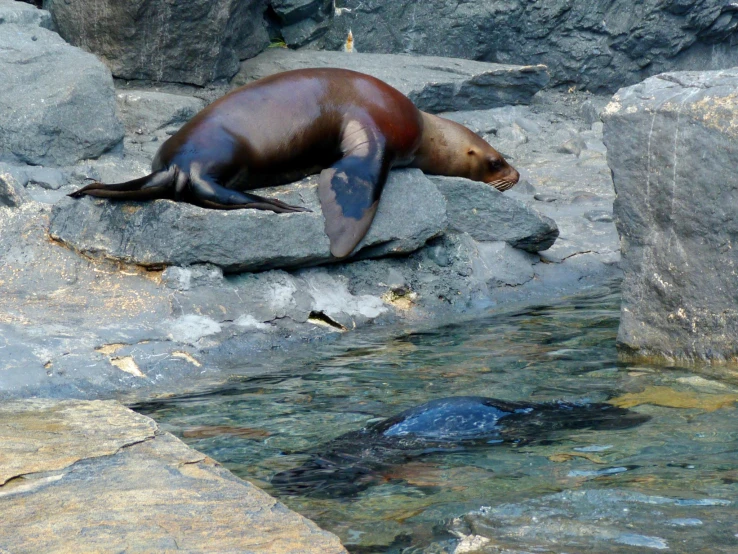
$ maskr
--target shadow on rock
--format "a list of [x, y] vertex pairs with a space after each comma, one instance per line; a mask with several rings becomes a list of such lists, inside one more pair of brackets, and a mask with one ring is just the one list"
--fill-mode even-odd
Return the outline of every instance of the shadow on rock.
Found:
[[347, 433], [306, 452], [310, 457], [303, 465], [274, 475], [270, 483], [280, 494], [319, 497], [340, 497], [354, 495], [382, 481], [382, 474], [392, 467], [427, 454], [453, 452], [495, 445], [526, 445], [547, 443], [556, 439], [558, 431], [587, 429], [604, 430], [628, 429], [648, 421], [651, 417], [603, 403], [586, 404], [555, 402], [542, 404], [503, 401], [485, 397], [461, 396], [434, 400], [358, 430]]

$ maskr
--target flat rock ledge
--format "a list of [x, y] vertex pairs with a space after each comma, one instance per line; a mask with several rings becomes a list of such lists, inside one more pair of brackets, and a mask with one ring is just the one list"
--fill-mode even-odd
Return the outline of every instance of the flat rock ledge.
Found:
[[0, 532], [0, 551], [17, 552], [188, 551], [270, 553], [346, 553], [338, 539], [249, 483], [239, 479], [208, 457], [191, 449], [171, 434], [160, 431], [155, 422], [112, 401], [70, 401], [30, 400], [6, 402], [0, 407], [0, 501], [4, 522]]
[[[289, 203], [312, 209], [310, 213], [282, 214], [253, 210], [218, 211], [166, 200], [138, 203], [86, 198], [76, 200], [65, 198], [53, 207], [50, 224], [50, 236], [84, 255], [118, 260], [151, 268], [200, 264], [215, 264], [226, 272], [261, 271], [278, 268], [285, 269], [317, 265], [334, 262], [324, 230], [324, 220], [317, 195], [317, 177], [313, 176], [295, 184], [259, 191], [264, 195], [277, 197]], [[478, 241], [504, 241], [515, 247], [534, 252], [551, 247], [559, 233], [556, 224], [520, 202], [501, 194], [490, 186], [462, 179], [436, 177], [432, 182], [419, 169], [393, 171], [383, 193], [377, 215], [370, 230], [353, 255], [354, 259], [376, 258], [410, 253], [420, 248], [430, 239], [446, 232], [468, 233]]]
[[[295, 184], [258, 191], [263, 195], [276, 197], [288, 203], [309, 208], [311, 213], [278, 214], [256, 210], [208, 210], [193, 205], [165, 200], [140, 203], [117, 203], [104, 200], [84, 198], [80, 200], [66, 199], [54, 206], [50, 227], [51, 236], [83, 254], [116, 259], [148, 267], [205, 263], [217, 265], [227, 272], [253, 271], [314, 265], [335, 261], [330, 252], [328, 238], [324, 231], [324, 221], [317, 194], [317, 177], [313, 176]], [[416, 250], [430, 238], [441, 234], [446, 228], [445, 201], [435, 186], [418, 169], [392, 173], [383, 193], [379, 209], [369, 233], [357, 248], [355, 257], [364, 258], [406, 253]]]
[[738, 203], [735, 169], [738, 158], [738, 68], [724, 71], [669, 73], [650, 78], [640, 84], [620, 90], [604, 111], [604, 141], [617, 195], [614, 211], [621, 244], [624, 275], [621, 321], [618, 336], [622, 353], [628, 356], [661, 358], [665, 360], [727, 362], [738, 362], [738, 256], [736, 207]]
[[274, 48], [242, 63], [240, 72], [234, 77], [232, 84], [241, 85], [283, 71], [315, 67], [333, 67], [353, 70], [371, 75], [386, 82], [410, 98], [419, 109], [432, 113], [450, 111], [487, 109], [516, 104], [529, 104], [534, 94], [543, 88], [550, 81], [545, 65], [522, 66], [491, 63], [454, 58], [389, 54], [363, 54], [328, 51], [292, 50]]

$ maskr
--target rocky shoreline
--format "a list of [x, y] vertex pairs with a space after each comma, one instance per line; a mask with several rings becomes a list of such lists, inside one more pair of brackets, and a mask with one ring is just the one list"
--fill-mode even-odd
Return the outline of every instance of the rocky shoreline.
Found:
[[[84, 148], [51, 133], [43, 154], [35, 153], [38, 131], [33, 127], [7, 135], [4, 160], [0, 163], [1, 205], [0, 281], [6, 293], [0, 300], [2, 339], [8, 361], [0, 376], [0, 397], [42, 396], [92, 399], [136, 392], [143, 395], [196, 386], [203, 377], [216, 378], [224, 361], [232, 358], [267, 361], [274, 349], [290, 349], [369, 324], [389, 325], [394, 321], [444, 321], [508, 303], [534, 299], [553, 299], [618, 275], [618, 241], [611, 215], [613, 192], [597, 113], [607, 102], [607, 97], [539, 91], [548, 78], [544, 68], [508, 66], [434, 58], [272, 50], [243, 63], [237, 81], [308, 64], [335, 64], [377, 74], [432, 111], [478, 106], [483, 110], [444, 112], [445, 116], [469, 126], [498, 148], [524, 175], [521, 184], [503, 194], [479, 183], [424, 175], [416, 170], [393, 171], [376, 220], [355, 259], [373, 259], [310, 268], [331, 261], [312, 177], [291, 186], [265, 190], [265, 194], [314, 208], [313, 213], [281, 215], [250, 211], [220, 212], [172, 202], [124, 203], [65, 197], [91, 177], [112, 183], [143, 175], [160, 144], [205, 103], [180, 89], [164, 92], [154, 88], [87, 89], [82, 81], [68, 86], [91, 103], [111, 104], [121, 115], [122, 127], [100, 121], [92, 130], [107, 129], [113, 139], [125, 130], [123, 143], [94, 160], [88, 156], [97, 135], [83, 136], [88, 118], [74, 117]], [[20, 18], [5, 17], [1, 28], [36, 45], [53, 44], [42, 72], [63, 71], [67, 47], [43, 27], [46, 18], [19, 25]], [[20, 84], [36, 74], [34, 61], [8, 63]], [[48, 121], [45, 111], [60, 112], [51, 100], [32, 103], [43, 112], [22, 120]], [[92, 67], [102, 66], [92, 56], [77, 53]], [[38, 82], [33, 88], [38, 95], [51, 87]], [[20, 160], [46, 165], [19, 165]]]

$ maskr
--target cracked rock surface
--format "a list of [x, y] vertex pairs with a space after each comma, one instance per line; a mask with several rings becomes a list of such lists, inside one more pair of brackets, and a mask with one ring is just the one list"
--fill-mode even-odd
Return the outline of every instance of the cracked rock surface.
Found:
[[249, 483], [237, 478], [213, 460], [193, 450], [167, 432], [160, 431], [153, 420], [133, 412], [114, 401], [72, 401], [26, 400], [6, 402], [0, 408], [0, 505], [3, 511], [2, 549], [13, 552], [88, 551], [167, 551], [172, 550], [283, 553], [345, 553], [338, 539]]

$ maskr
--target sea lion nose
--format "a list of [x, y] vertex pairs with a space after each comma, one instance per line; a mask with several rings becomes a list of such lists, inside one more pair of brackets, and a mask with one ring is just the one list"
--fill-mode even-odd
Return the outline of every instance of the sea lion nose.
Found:
[[519, 172], [513, 168], [511, 168], [511, 171], [507, 180], [511, 181], [513, 184], [517, 184], [519, 180], [520, 176]]

